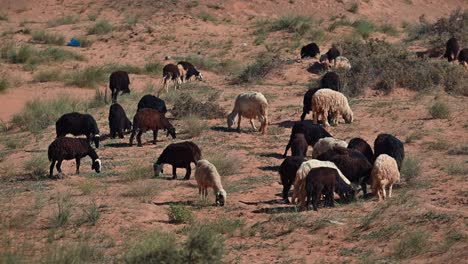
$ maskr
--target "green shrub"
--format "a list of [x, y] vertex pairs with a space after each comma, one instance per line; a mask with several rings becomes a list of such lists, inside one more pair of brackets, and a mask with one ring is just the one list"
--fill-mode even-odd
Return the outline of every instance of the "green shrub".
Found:
[[95, 24], [95, 25], [88, 29], [88, 34], [93, 35], [91, 34], [101, 35], [106, 34], [112, 31], [113, 30], [113, 26], [106, 20], [100, 20], [100, 21]]
[[164, 263], [179, 264], [183, 263], [181, 253], [177, 244], [175, 235], [171, 233], [165, 233], [158, 231], [153, 231], [148, 235], [132, 246], [126, 253], [124, 257], [124, 262], [128, 264], [153, 263]]
[[86, 222], [90, 223], [93, 226], [95, 226], [100, 216], [100, 213], [99, 208], [94, 201], [88, 207], [84, 208], [83, 209], [83, 221]]
[[103, 253], [99, 250], [97, 245], [89, 245], [87, 242], [83, 241], [76, 244], [69, 244], [58, 246], [54, 248], [49, 249], [47, 254], [41, 261], [40, 263], [54, 264], [75, 263], [102, 263], [104, 260]]
[[176, 98], [171, 112], [174, 117], [179, 118], [191, 116], [198, 116], [202, 118], [211, 119], [224, 117], [225, 115], [224, 111], [219, 105], [216, 101], [216, 99], [219, 95], [217, 93], [207, 98], [205, 102], [203, 102], [195, 98], [191, 95], [187, 93], [182, 93]]
[[0, 21], [8, 21], [8, 19], [9, 19], [7, 14], [1, 13], [0, 14]]
[[45, 153], [33, 157], [27, 161], [26, 160], [25, 167], [26, 172], [36, 179], [40, 179], [45, 177], [48, 176], [49, 170], [48, 172], [49, 166], [49, 162], [46, 154]]
[[213, 230], [207, 225], [195, 225], [191, 227], [189, 232], [187, 241], [185, 242], [184, 253], [184, 263], [222, 263], [222, 258], [224, 250], [224, 241], [222, 237]]
[[407, 155], [403, 161], [402, 164], [401, 169], [401, 173], [402, 179], [403, 177], [408, 184], [409, 184], [413, 183], [415, 179], [419, 176], [420, 172], [420, 161], [415, 158], [411, 156]]
[[63, 35], [58, 34], [54, 34], [48, 33], [44, 31], [38, 31], [32, 33], [32, 39], [37, 42], [44, 43], [42, 44], [47, 44], [62, 45], [65, 43], [65, 39]]
[[68, 60], [72, 60], [83, 61], [86, 59], [80, 54], [72, 51], [70, 51], [60, 48], [47, 48], [38, 52], [38, 60], [41, 62], [60, 62]]
[[270, 71], [278, 67], [280, 63], [279, 59], [271, 55], [267, 54], [260, 54], [255, 62], [249, 65], [236, 77], [232, 80], [231, 84], [243, 84], [255, 82], [263, 80]]
[[359, 4], [357, 2], [353, 2], [346, 10], [352, 13], [357, 13], [359, 9]]
[[133, 65], [129, 64], [118, 64], [108, 63], [110, 64], [105, 64], [102, 68], [104, 72], [109, 73], [109, 74], [115, 71], [125, 71], [130, 74], [139, 74], [143, 73], [143, 69], [138, 66]]
[[192, 116], [183, 117], [182, 120], [183, 125], [184, 129], [188, 134], [191, 138], [197, 137], [201, 135], [208, 129], [208, 125], [206, 121], [203, 120], [196, 116], [190, 115]]
[[417, 231], [407, 235], [400, 240], [396, 247], [394, 254], [397, 259], [406, 259], [419, 254], [424, 251], [428, 242], [428, 236], [425, 232]]
[[446, 119], [450, 117], [450, 110], [447, 104], [444, 102], [440, 100], [436, 100], [431, 106], [429, 109], [429, 112], [432, 117], [436, 119]]
[[31, 67], [42, 63], [49, 62], [59, 62], [67, 60], [84, 60], [85, 58], [81, 55], [77, 53], [59, 48], [47, 48], [43, 50], [37, 50], [32, 47], [28, 45], [23, 45], [17, 48], [12, 45], [4, 45], [0, 50], [0, 57], [4, 60], [10, 63], [19, 64], [27, 63]]
[[154, 176], [154, 171], [151, 165], [144, 166], [139, 162], [133, 162], [124, 173], [123, 176], [123, 180], [126, 181], [132, 181], [144, 179], [151, 178]]
[[33, 81], [36, 82], [44, 82], [57, 81], [62, 80], [62, 76], [60, 70], [58, 69], [51, 69], [47, 70], [42, 70], [38, 72], [33, 75]]
[[174, 205], [170, 205], [168, 212], [169, 221], [172, 223], [179, 224], [186, 223], [184, 224], [191, 223], [195, 218], [195, 217], [192, 211], [183, 205], [180, 205], [176, 204]]
[[10, 83], [6, 76], [7, 75], [0, 74], [0, 93], [4, 92], [5, 91], [10, 87]]
[[66, 224], [70, 218], [72, 205], [68, 196], [60, 196], [56, 198], [57, 210], [53, 216], [50, 220], [51, 221], [50, 223], [51, 227], [56, 228], [60, 227]]
[[188, 1], [186, 5], [186, 8], [190, 8], [188, 9], [196, 7], [199, 5], [199, 2], [195, 0], [196, 1]]
[[74, 24], [78, 22], [79, 20], [77, 17], [73, 16], [64, 16], [47, 22], [48, 27], [55, 27], [61, 25], [65, 25]]
[[390, 24], [383, 24], [382, 26], [381, 24], [379, 31], [381, 31], [381, 32], [391, 36], [398, 36], [399, 34], [398, 30], [392, 25]]
[[269, 24], [267, 28], [268, 31], [286, 31], [291, 33], [295, 33], [302, 36], [310, 31], [312, 27], [315, 22], [313, 18], [306, 16], [288, 15], [272, 21]]
[[90, 66], [82, 70], [78, 70], [71, 73], [66, 76], [67, 84], [69, 85], [73, 85], [78, 87], [95, 88], [101, 83], [105, 82], [107, 79], [106, 73], [102, 67]]
[[467, 166], [463, 164], [448, 164], [445, 169], [448, 174], [451, 175], [467, 175], [468, 173], [468, 166]]
[[75, 38], [80, 42], [80, 47], [90, 47], [93, 43], [94, 42], [85, 36], [79, 36]]
[[213, 23], [217, 21], [217, 18], [211, 14], [207, 12], [204, 12], [204, 11], [200, 13], [196, 16], [200, 19], [205, 22], [213, 22]]
[[362, 37], [363, 39], [367, 39], [372, 33], [376, 31], [376, 26], [372, 22], [365, 20], [356, 20], [352, 25], [354, 28], [356, 33]]
[[145, 64], [145, 72], [149, 74], [158, 74], [162, 73], [163, 66], [160, 62], [152, 61]]
[[212, 152], [214, 153], [209, 153], [205, 155], [204, 155], [206, 159], [210, 161], [217, 169], [217, 170], [221, 176], [226, 176], [236, 174], [240, 171], [241, 167], [240, 164], [242, 164], [241, 160], [238, 157], [234, 156], [228, 156], [224, 154], [226, 153], [216, 152]]

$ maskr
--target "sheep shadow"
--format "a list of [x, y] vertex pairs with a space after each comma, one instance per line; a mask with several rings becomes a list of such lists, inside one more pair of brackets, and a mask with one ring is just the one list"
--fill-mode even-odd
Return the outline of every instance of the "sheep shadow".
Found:
[[309, 73], [318, 74], [322, 74], [320, 73], [326, 70], [324, 66], [320, 63], [319, 62], [315, 62], [315, 63], [310, 65], [307, 69], [307, 70]]
[[164, 202], [159, 202], [161, 203], [156, 202], [152, 202], [152, 204], [160, 206], [163, 205], [179, 205], [195, 207], [195, 205], [196, 205], [194, 201], [189, 200], [187, 201], [178, 201], [172, 202], [174, 201]]
[[252, 213], [259, 214], [271, 214], [290, 213], [294, 213], [299, 211], [299, 209], [295, 206], [285, 206], [281, 207], [265, 208], [262, 208], [252, 211]]
[[218, 126], [213, 126], [215, 127], [211, 127], [210, 129], [217, 132], [227, 132], [227, 133], [231, 132], [235, 132], [235, 130], [231, 128], [232, 129], [226, 128], [228, 127]]
[[[276, 153], [263, 153], [258, 156], [262, 157], [269, 158], [284, 159], [283, 158], [282, 154]], [[267, 166], [263, 167], [263, 168], [272, 167], [274, 166]], [[279, 166], [276, 167], [279, 168]], [[262, 170], [262, 167], [260, 167], [261, 168]], [[265, 168], [264, 170], [266, 170]]]
[[104, 145], [105, 147], [116, 148], [120, 148], [129, 147], [129, 143], [127, 142], [120, 142], [118, 143], [109, 143]]
[[241, 203], [248, 205], [253, 205], [268, 204], [272, 205], [273, 204], [285, 204], [281, 201], [283, 200], [274, 199], [273, 200], [261, 201], [254, 202], [242, 201], [238, 201]]
[[275, 172], [279, 170], [279, 166], [260, 166], [259, 169], [265, 171], [273, 171]]
[[279, 127], [286, 128], [292, 128], [295, 123], [300, 121], [293, 121], [289, 120], [287, 121], [283, 121], [279, 123], [278, 124]]

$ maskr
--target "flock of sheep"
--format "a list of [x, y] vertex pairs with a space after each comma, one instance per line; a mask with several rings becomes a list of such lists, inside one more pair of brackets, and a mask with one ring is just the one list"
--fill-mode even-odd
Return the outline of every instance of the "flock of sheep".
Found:
[[[340, 115], [346, 123], [353, 123], [353, 113], [348, 103], [347, 97], [338, 91], [341, 86], [338, 74], [329, 70], [341, 67], [351, 69], [349, 62], [334, 45], [328, 52], [320, 56], [320, 62], [328, 71], [320, 81], [319, 87], [310, 89], [304, 94], [303, 111], [299, 121], [294, 124], [283, 156], [284, 160], [279, 168], [279, 173], [283, 187], [282, 198], [285, 203], [289, 203], [289, 191], [294, 185], [292, 203], [298, 203], [302, 209], [309, 209], [311, 203], [315, 211], [323, 197], [324, 206], [333, 206], [335, 192], [343, 202], [352, 201], [360, 190], [367, 196], [367, 185], [370, 185], [373, 193], [378, 196], [379, 201], [387, 197], [386, 187], [391, 198], [393, 184], [399, 182], [401, 165], [405, 155], [403, 143], [391, 134], [379, 134], [374, 143], [374, 150], [363, 138], [352, 138], [349, 143], [334, 137], [324, 129], [332, 123], [338, 125]], [[124, 109], [117, 101], [118, 93], [129, 93], [130, 78], [124, 70], [111, 73], [109, 82], [113, 103], [110, 107], [109, 116], [110, 138], [124, 137], [124, 133], [131, 130], [129, 145], [132, 146], [136, 134], [138, 146], [142, 146], [141, 137], [146, 131], [153, 130], [153, 144], [156, 144], [158, 131], [165, 130], [172, 138], [176, 138], [176, 130], [166, 117], [167, 109], [164, 100], [150, 94], [143, 96], [139, 102], [132, 123], [127, 117]], [[50, 178], [55, 165], [58, 172], [58, 178], [62, 178], [61, 164], [63, 160], [76, 160], [76, 172], [79, 173], [80, 159], [88, 155], [92, 160], [92, 169], [99, 173], [102, 166], [96, 151], [91, 147], [91, 141], [99, 149], [100, 133], [95, 119], [90, 114], [68, 113], [59, 118], [56, 124], [57, 137], [48, 147], [48, 155], [50, 162]], [[222, 185], [220, 176], [215, 166], [207, 160], [203, 159], [200, 148], [193, 142], [187, 141], [168, 145], [154, 164], [154, 171], [156, 178], [163, 172], [163, 164], [171, 164], [173, 179], [177, 179], [176, 168], [186, 168], [185, 180], [189, 180], [191, 175], [191, 162], [196, 165], [195, 176], [199, 190], [199, 195], [206, 199], [208, 188], [213, 188], [216, 198], [216, 204], [223, 206], [226, 200], [226, 192]], [[264, 95], [258, 92], [249, 91], [240, 94], [236, 97], [233, 110], [227, 117], [227, 124], [230, 129], [237, 120], [237, 131], [240, 132], [241, 117], [249, 119], [252, 129], [257, 130], [253, 119], [258, 119], [261, 124], [259, 130], [262, 134], [266, 133], [268, 125], [268, 102]], [[189, 81], [193, 77], [203, 81], [203, 75], [191, 63], [182, 61], [176, 64], [168, 64], [163, 69], [163, 88], [159, 91], [168, 90], [168, 82], [173, 81], [176, 90], [180, 83]], [[468, 59], [468, 49], [459, 50], [457, 41], [452, 38], [447, 43], [446, 57], [451, 61], [457, 59], [466, 66]], [[314, 42], [301, 48], [301, 59], [320, 55], [320, 49]], [[308, 146], [313, 146], [312, 159], [306, 160]], [[85, 135], [86, 139], [65, 137], [68, 133], [76, 136]], [[304, 120], [306, 115], [312, 111], [312, 121]], [[293, 156], [286, 157], [290, 148]]]

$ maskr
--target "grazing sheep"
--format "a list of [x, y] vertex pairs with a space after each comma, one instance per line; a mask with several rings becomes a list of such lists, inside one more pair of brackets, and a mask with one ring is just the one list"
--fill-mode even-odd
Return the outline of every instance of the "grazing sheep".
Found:
[[111, 91], [112, 95], [112, 101], [114, 104], [117, 100], [118, 92], [122, 91], [122, 94], [129, 93], [130, 93], [129, 84], [130, 84], [130, 80], [127, 72], [123, 71], [116, 71], [112, 73], [111, 74], [109, 80], [109, 87]]
[[308, 144], [305, 138], [305, 135], [301, 133], [294, 134], [294, 135], [292, 139], [291, 146], [292, 156], [294, 156], [305, 157], [307, 154]]
[[258, 92], [249, 91], [242, 93], [237, 96], [235, 101], [235, 105], [232, 112], [228, 116], [227, 120], [228, 128], [232, 127], [237, 116], [238, 120], [237, 130], [240, 134], [240, 129], [241, 117], [245, 117], [249, 119], [253, 129], [257, 130], [254, 123], [253, 119], [257, 116], [261, 124], [259, 131], [265, 134], [267, 129], [268, 121], [268, 104], [267, 100], [264, 95]]
[[147, 94], [142, 97], [138, 103], [137, 111], [144, 108], [151, 108], [157, 110], [163, 114], [167, 113], [167, 109], [164, 100], [161, 99], [153, 95], [149, 94]]
[[282, 196], [285, 203], [289, 203], [288, 195], [291, 187], [294, 184], [296, 176], [297, 171], [303, 162], [308, 161], [304, 157], [300, 157], [296, 156], [297, 157], [287, 157], [281, 164], [279, 168], [279, 172], [281, 181], [281, 183], [283, 186]]
[[468, 68], [468, 48], [466, 48], [462, 49], [459, 53], [458, 58], [459, 63], [462, 65], [466, 68]]
[[137, 112], [134, 117], [133, 122], [133, 127], [129, 145], [132, 146], [134, 137], [136, 132], [138, 131], [137, 140], [138, 146], [142, 146], [141, 137], [143, 133], [149, 130], [153, 130], [153, 144], [156, 144], [159, 129], [167, 130], [167, 136], [171, 135], [174, 140], [176, 137], [176, 132], [175, 128], [171, 125], [165, 115], [154, 109], [148, 108], [144, 108]]
[[304, 134], [306, 140], [309, 146], [313, 146], [320, 138], [328, 137], [332, 137], [332, 135], [327, 132], [322, 126], [314, 124], [310, 121], [299, 121], [301, 122], [296, 122], [292, 128], [290, 138], [283, 155], [283, 158], [285, 158], [295, 136], [295, 134]]
[[64, 137], [68, 134], [71, 134], [75, 136], [85, 135], [89, 143], [92, 139], [96, 147], [99, 148], [99, 143], [100, 139], [99, 130], [97, 124], [95, 120], [91, 115], [87, 114], [83, 114], [74, 112], [62, 115], [56, 122], [56, 133], [57, 137]]
[[173, 179], [177, 179], [176, 168], [185, 168], [186, 170], [185, 180], [189, 180], [191, 173], [191, 167], [190, 165], [192, 162], [196, 164], [202, 157], [201, 150], [195, 143], [188, 141], [183, 142], [170, 144], [165, 148], [153, 167], [155, 173], [155, 177], [159, 177], [159, 176], [163, 171], [163, 164], [171, 164], [172, 168]]
[[373, 151], [371, 147], [364, 139], [357, 137], [358, 138], [354, 138], [349, 141], [347, 148], [356, 150], [362, 153], [368, 160], [372, 165], [374, 160], [374, 155]]
[[374, 164], [371, 174], [371, 186], [373, 193], [378, 195], [379, 201], [386, 198], [386, 192], [385, 190], [386, 186], [389, 186], [389, 193], [388, 197], [392, 197], [392, 188], [393, 184], [400, 181], [400, 174], [395, 159], [386, 154], [380, 154], [377, 158]]
[[354, 194], [355, 192], [352, 186], [350, 181], [346, 178], [338, 167], [332, 162], [328, 161], [324, 161], [313, 159], [302, 163], [297, 171], [296, 176], [294, 183], [294, 190], [292, 200], [293, 203], [298, 203], [302, 209], [305, 207], [306, 197], [306, 178], [311, 169], [315, 168], [324, 167], [331, 168], [337, 170], [339, 175], [342, 180], [343, 186], [339, 186], [339, 193], [340, 197], [345, 201], [349, 201], [354, 198]]
[[360, 184], [363, 191], [365, 197], [367, 194], [366, 184], [370, 182], [370, 174], [372, 169], [372, 165], [363, 154], [356, 150], [339, 147], [329, 150], [317, 157], [318, 160], [325, 161], [329, 161], [334, 163], [341, 171], [348, 180], [355, 184]]
[[316, 92], [312, 98], [311, 104], [312, 106], [312, 111], [314, 118], [314, 124], [317, 124], [317, 119], [321, 116], [325, 126], [329, 126], [328, 117], [330, 114], [334, 115], [334, 123], [338, 124], [338, 116], [341, 115], [346, 123], [352, 123], [353, 119], [353, 112], [349, 106], [347, 98], [342, 93], [328, 89], [321, 89]]
[[336, 169], [324, 167], [318, 167], [310, 170], [306, 177], [306, 192], [307, 196], [306, 209], [309, 210], [311, 201], [312, 200], [313, 207], [314, 211], [317, 211], [319, 202], [322, 194], [326, 197], [324, 197], [325, 206], [334, 207], [334, 195], [335, 185], [337, 185], [337, 179], [340, 178]]
[[226, 199], [227, 194], [223, 187], [221, 182], [221, 178], [216, 168], [213, 164], [206, 160], [199, 160], [196, 163], [195, 179], [196, 179], [199, 190], [199, 195], [204, 199], [206, 199], [208, 195], [208, 188], [213, 188], [216, 199], [216, 205], [224, 206]]
[[303, 103], [303, 112], [301, 116], [301, 121], [303, 121], [304, 120], [306, 115], [312, 110], [312, 104], [311, 106], [313, 96], [320, 88], [311, 88], [304, 94]]
[[204, 80], [204, 78], [201, 72], [198, 71], [194, 66], [194, 65], [188, 62], [184, 61], [181, 61], [177, 63], [178, 68], [179, 66], [179, 70], [181, 73], [181, 78], [183, 82], [186, 82], [190, 80], [194, 75], [197, 80], [202, 81]]
[[129, 131], [132, 129], [132, 124], [126, 115], [125, 111], [124, 110], [120, 104], [116, 103], [115, 103], [110, 106], [108, 121], [109, 121], [110, 135], [111, 138], [115, 138], [117, 133], [119, 136], [119, 138], [124, 138], [124, 133], [126, 130]]
[[324, 67], [324, 68], [328, 69], [328, 70], [332, 68], [335, 69], [342, 68], [346, 70], [350, 70], [351, 68], [351, 64], [349, 60], [346, 57], [342, 56], [338, 56], [334, 61], [333, 68], [332, 65], [326, 60], [323, 62], [322, 63]]
[[320, 88], [328, 88], [333, 90], [338, 91], [341, 89], [341, 84], [339, 75], [335, 72], [327, 72], [322, 78], [320, 81]]
[[178, 88], [182, 82], [180, 68], [176, 65], [172, 64], [168, 64], [164, 66], [163, 71], [163, 86], [160, 91], [159, 89], [158, 95], [159, 95], [161, 91], [165, 89], [167, 93], [168, 91], [168, 81], [172, 80], [174, 84], [174, 89]]
[[51, 162], [50, 169], [50, 176], [52, 179], [54, 166], [57, 161], [56, 168], [59, 173], [57, 178], [62, 178], [62, 174], [61, 165], [63, 160], [70, 160], [75, 159], [76, 163], [76, 173], [79, 174], [80, 161], [82, 157], [89, 156], [92, 160], [92, 165], [91, 169], [94, 169], [98, 174], [101, 170], [101, 161], [93, 148], [92, 148], [87, 140], [79, 138], [60, 137], [55, 139], [48, 147], [48, 158]]
[[394, 158], [398, 165], [398, 170], [400, 170], [403, 161], [405, 156], [404, 149], [404, 144], [397, 138], [392, 135], [383, 133], [378, 135], [374, 143], [374, 161], [380, 154], [386, 154]]
[[460, 47], [458, 41], [455, 37], [453, 37], [449, 39], [446, 44], [446, 50], [444, 56], [444, 57], [448, 59], [448, 62], [456, 61]]
[[326, 137], [318, 140], [318, 141], [313, 147], [313, 149], [312, 158], [316, 159], [319, 156], [329, 150], [337, 147], [341, 147], [346, 148], [348, 145], [345, 141], [331, 137]]
[[315, 43], [311, 43], [306, 45], [301, 48], [301, 59], [308, 58], [314, 58], [318, 55], [320, 54], [320, 50], [317, 44]]
[[335, 65], [336, 61], [336, 58], [340, 56], [341, 54], [339, 50], [333, 45], [327, 52], [327, 53], [322, 55], [320, 58], [320, 62], [323, 63], [329, 63], [334, 62]]

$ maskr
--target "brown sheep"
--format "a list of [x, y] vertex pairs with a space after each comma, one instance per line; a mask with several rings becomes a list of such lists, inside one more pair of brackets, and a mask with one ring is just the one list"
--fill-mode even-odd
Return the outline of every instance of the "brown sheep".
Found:
[[136, 113], [133, 120], [133, 126], [132, 133], [130, 139], [130, 146], [132, 146], [134, 137], [137, 130], [139, 131], [137, 136], [138, 146], [142, 146], [141, 137], [143, 133], [149, 130], [153, 130], [153, 144], [156, 144], [158, 132], [159, 129], [167, 130], [167, 136], [171, 135], [174, 140], [176, 137], [176, 133], [175, 129], [169, 122], [165, 115], [157, 110], [148, 108], [143, 108]]

